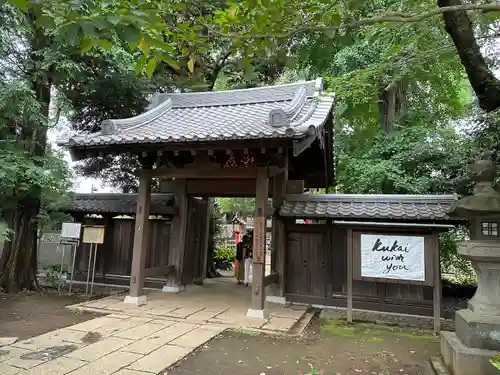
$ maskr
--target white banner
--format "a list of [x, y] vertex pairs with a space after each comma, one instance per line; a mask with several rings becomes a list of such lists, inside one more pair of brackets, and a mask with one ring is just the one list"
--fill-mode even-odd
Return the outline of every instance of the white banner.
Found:
[[80, 238], [81, 228], [81, 223], [62, 223], [61, 237], [64, 238], [71, 238], [78, 239]]
[[419, 281], [425, 281], [425, 266], [424, 243], [424, 237], [400, 236], [361, 234], [361, 277], [382, 278]]

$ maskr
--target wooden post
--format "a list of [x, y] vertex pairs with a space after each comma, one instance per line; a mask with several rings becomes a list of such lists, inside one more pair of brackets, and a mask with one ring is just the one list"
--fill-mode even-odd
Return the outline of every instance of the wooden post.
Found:
[[266, 168], [259, 168], [256, 181], [256, 201], [255, 199], [256, 208], [254, 220], [253, 241], [253, 265], [252, 292], [251, 303], [247, 313], [247, 317], [264, 318], [264, 314], [265, 292], [264, 288], [265, 266], [266, 244], [266, 213], [269, 184], [268, 174]]
[[139, 178], [139, 187], [137, 199], [137, 205], [135, 221], [135, 228], [131, 272], [130, 293], [125, 299], [125, 303], [141, 304], [146, 302], [146, 296], [143, 291], [145, 274], [145, 264], [148, 241], [148, 232], [150, 208], [151, 196], [151, 170], [143, 169]]
[[433, 233], [432, 237], [433, 239], [432, 243], [433, 247], [432, 251], [433, 257], [432, 261], [433, 267], [433, 275], [434, 279], [433, 284], [433, 302], [434, 324], [434, 333], [439, 335], [441, 328], [441, 294], [442, 290], [441, 283], [440, 262], [439, 249], [439, 238], [437, 233]]
[[347, 232], [347, 321], [352, 324], [353, 318], [353, 311], [352, 313], [353, 305], [353, 236], [352, 229], [348, 229]]
[[[282, 237], [285, 238], [285, 229], [283, 221], [274, 214], [272, 220], [272, 241], [271, 264], [271, 272], [277, 272], [279, 276], [278, 279], [278, 284], [272, 284], [271, 288], [273, 296], [278, 297], [283, 297], [284, 293], [284, 255], [285, 250], [283, 245]], [[272, 186], [273, 188], [273, 208], [276, 210], [282, 205], [286, 191], [286, 173], [282, 173], [274, 177]]]
[[207, 205], [206, 220], [204, 228], [203, 245], [203, 255], [201, 259], [202, 265], [202, 282], [206, 278], [207, 268], [207, 261], [209, 254], [210, 249], [209, 248], [210, 227], [210, 223], [212, 219], [213, 211], [213, 198], [207, 198]]
[[177, 215], [172, 219], [171, 234], [169, 256], [169, 265], [173, 266], [173, 272], [167, 276], [167, 285], [162, 288], [163, 292], [172, 292], [177, 293], [184, 290], [183, 278], [184, 260], [188, 214], [188, 198], [186, 192], [186, 179], [177, 179], [173, 181], [175, 205], [177, 208]]

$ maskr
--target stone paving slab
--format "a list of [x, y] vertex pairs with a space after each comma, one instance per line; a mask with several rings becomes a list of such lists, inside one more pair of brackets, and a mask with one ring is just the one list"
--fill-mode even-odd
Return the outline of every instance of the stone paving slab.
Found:
[[177, 323], [160, 331], [159, 331], [143, 339], [136, 341], [123, 349], [124, 351], [141, 354], [148, 354], [159, 348], [168, 342], [173, 340], [193, 330], [199, 326], [191, 324], [185, 323]]
[[14, 343], [18, 340], [18, 337], [0, 337], [0, 347], [6, 346], [10, 345]]
[[112, 353], [102, 357], [97, 360], [85, 365], [77, 370], [71, 373], [71, 375], [88, 375], [92, 374], [105, 375], [110, 375], [144, 357], [139, 354], [130, 353], [129, 352], [116, 351]]
[[1, 348], [0, 349], [0, 363], [1, 363], [11, 358], [18, 357], [27, 353], [31, 350], [19, 348], [14, 346], [5, 346]]
[[290, 330], [296, 322], [298, 320], [294, 319], [277, 317], [271, 317], [269, 321], [265, 324], [262, 327], [262, 329], [274, 331], [284, 331], [286, 332]]
[[12, 346], [19, 348], [31, 350], [37, 350], [41, 348], [46, 347], [53, 346], [53, 342], [66, 343], [70, 343], [78, 345], [83, 345], [83, 340], [87, 332], [82, 331], [78, 331], [71, 329], [67, 328], [63, 328], [29, 339], [20, 341], [13, 344]]
[[5, 375], [16, 375], [21, 373], [22, 369], [11, 366], [4, 363], [0, 363], [0, 374]]
[[181, 336], [169, 342], [170, 345], [174, 345], [189, 348], [194, 349], [205, 343], [223, 331], [223, 329], [217, 330], [211, 329], [207, 329], [200, 327]]
[[126, 339], [114, 337], [107, 337], [102, 340], [77, 350], [73, 352], [66, 355], [67, 357], [72, 358], [89, 361], [94, 361], [104, 356], [117, 350], [133, 343], [133, 341]]
[[193, 349], [168, 344], [162, 346], [129, 366], [127, 368], [140, 371], [156, 373], [172, 365], [190, 353]]
[[164, 322], [163, 324], [153, 323], [146, 323], [121, 331], [114, 335], [116, 337], [123, 338], [136, 341], [142, 339], [155, 333], [171, 325], [175, 324], [175, 322]]
[[85, 365], [89, 362], [71, 358], [61, 357], [51, 361], [47, 362], [38, 366], [34, 367], [27, 371], [22, 374], [24, 375], [64, 375]]
[[146, 372], [129, 369], [125, 368], [126, 369], [122, 369], [114, 373], [113, 375], [144, 375], [153, 374], [157, 375], [154, 373]]

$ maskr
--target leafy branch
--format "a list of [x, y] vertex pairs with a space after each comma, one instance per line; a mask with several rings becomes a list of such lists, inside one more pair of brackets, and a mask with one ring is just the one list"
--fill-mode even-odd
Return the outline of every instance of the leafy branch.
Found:
[[[500, 12], [500, 4], [496, 3], [492, 4], [474, 4], [447, 6], [433, 9], [425, 12], [418, 13], [387, 12], [382, 15], [364, 18], [354, 21], [329, 25], [325, 24], [317, 26], [309, 25], [296, 28], [285, 33], [259, 34], [243, 33], [239, 32], [229, 33], [222, 33], [212, 30], [207, 36], [208, 38], [216, 36], [220, 37], [238, 39], [263, 39], [271, 37], [281, 39], [285, 39], [290, 38], [305, 32], [312, 31], [334, 32], [340, 29], [350, 29], [358, 27], [386, 23], [414, 23], [419, 22], [431, 17], [445, 13], [460, 11]], [[208, 28], [212, 28], [212, 25], [207, 24], [203, 25]]]

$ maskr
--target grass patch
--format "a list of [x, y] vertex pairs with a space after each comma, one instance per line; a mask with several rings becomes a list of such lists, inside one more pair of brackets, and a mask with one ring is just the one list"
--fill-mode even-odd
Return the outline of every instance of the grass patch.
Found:
[[243, 327], [240, 327], [238, 330], [238, 332], [243, 334], [255, 336], [261, 335], [262, 333], [256, 330], [251, 329]]
[[394, 336], [416, 340], [420, 340], [428, 342], [439, 342], [439, 340], [436, 336], [422, 332], [408, 331], [406, 328], [383, 326], [366, 323], [359, 323], [349, 324], [344, 320], [328, 319], [321, 322], [320, 331], [323, 334], [344, 337], [354, 337], [364, 338], [370, 342], [380, 342], [384, 341], [384, 336]]

